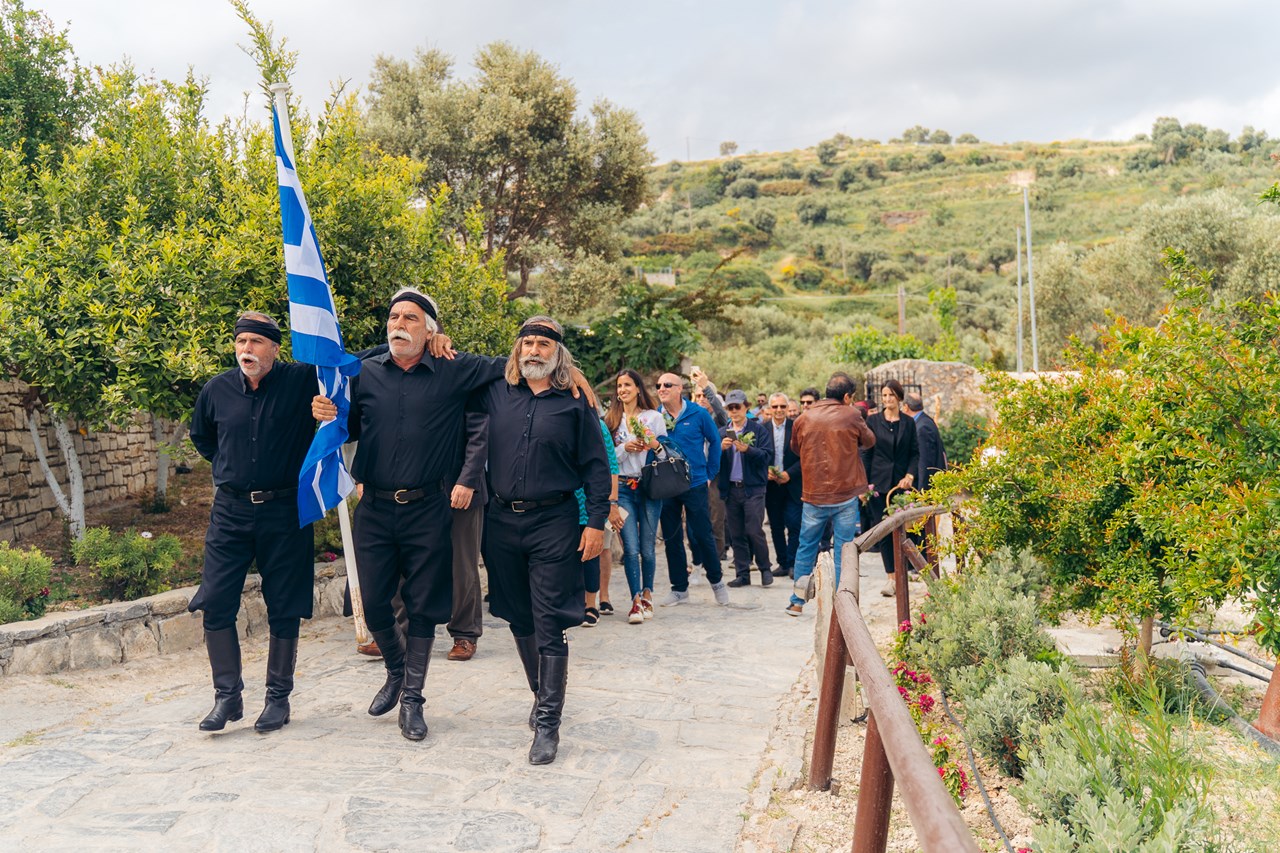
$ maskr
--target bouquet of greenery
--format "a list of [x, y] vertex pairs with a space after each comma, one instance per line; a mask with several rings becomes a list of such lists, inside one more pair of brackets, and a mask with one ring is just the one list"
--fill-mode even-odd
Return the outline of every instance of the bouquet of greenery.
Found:
[[627, 420], [628, 430], [631, 432], [633, 439], [642, 441], [647, 444], [651, 444], [655, 437], [654, 432], [644, 425], [637, 416], [630, 416]]

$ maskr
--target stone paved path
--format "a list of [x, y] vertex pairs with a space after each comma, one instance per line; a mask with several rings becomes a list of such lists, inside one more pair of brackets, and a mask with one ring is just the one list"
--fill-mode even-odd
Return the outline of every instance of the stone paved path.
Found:
[[[779, 705], [798, 678], [813, 648], [813, 614], [795, 620], [782, 612], [789, 582], [734, 591], [734, 607], [715, 607], [707, 584], [693, 586], [690, 604], [664, 609], [643, 626], [628, 626], [623, 613], [602, 619], [599, 627], [572, 631], [568, 700], [559, 759], [547, 768], [527, 765], [529, 694], [505, 623], [489, 619], [475, 660], [450, 663], [443, 629], [433, 651], [427, 685], [429, 737], [417, 745], [400, 737], [394, 714], [374, 720], [364, 710], [382, 680], [382, 662], [356, 656], [349, 621], [330, 619], [304, 624], [291, 723], [281, 732], [258, 736], [251, 725], [261, 707], [266, 643], [256, 638], [245, 641], [246, 719], [218, 735], [200, 734], [195, 723], [208, 711], [212, 694], [203, 650], [91, 672], [4, 679], [0, 688], [0, 850], [332, 851], [363, 850], [579, 850], [732, 851]], [[616, 570], [614, 600], [625, 600], [625, 582]]]

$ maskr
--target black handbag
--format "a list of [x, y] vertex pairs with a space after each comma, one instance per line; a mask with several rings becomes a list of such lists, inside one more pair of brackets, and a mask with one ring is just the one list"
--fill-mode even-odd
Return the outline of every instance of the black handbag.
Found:
[[651, 500], [663, 500], [676, 497], [688, 491], [690, 487], [690, 477], [688, 461], [670, 444], [663, 444], [666, 451], [665, 457], [660, 459], [651, 451], [648, 460], [642, 469], [640, 479], [640, 489], [645, 498]]

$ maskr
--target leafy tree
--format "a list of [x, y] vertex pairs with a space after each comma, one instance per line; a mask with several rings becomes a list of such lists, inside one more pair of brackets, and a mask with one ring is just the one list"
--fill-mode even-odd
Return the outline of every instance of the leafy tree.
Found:
[[839, 148], [835, 142], [831, 140], [826, 140], [817, 144], [816, 153], [819, 161], [823, 166], [830, 167], [834, 165], [837, 159], [839, 152]]
[[861, 176], [860, 170], [851, 164], [847, 164], [836, 172], [836, 184], [838, 189], [843, 192], [848, 191], [850, 187], [854, 187], [860, 184]]
[[980, 269], [984, 266], [990, 265], [996, 275], [1000, 274], [1002, 266], [1015, 260], [1015, 247], [1006, 243], [997, 243], [989, 246], [985, 249], [980, 257]]
[[952, 137], [948, 132], [942, 129], [936, 129], [928, 136], [928, 142], [932, 144], [947, 145], [952, 143]]
[[64, 30], [57, 30], [42, 12], [26, 9], [22, 0], [0, 0], [0, 148], [21, 147], [23, 162], [33, 164], [44, 147], [52, 163], [59, 161], [63, 151], [76, 139], [91, 109], [92, 87], [88, 71], [79, 65]]
[[1280, 390], [1280, 306], [1273, 297], [1236, 306], [1239, 316], [1212, 311], [1211, 275], [1190, 265], [1180, 252], [1166, 254], [1175, 301], [1156, 327], [1117, 324], [1105, 334], [1099, 353], [1075, 350], [1070, 363], [1078, 374], [1021, 385], [996, 380], [996, 415], [989, 444], [1000, 453], [939, 480], [939, 490], [969, 489], [982, 508], [964, 528], [968, 543], [982, 552], [1004, 546], [1029, 548], [1047, 564], [1058, 605], [1100, 614], [1160, 616], [1180, 621], [1239, 596], [1257, 611], [1260, 642], [1273, 652], [1280, 648], [1280, 552], [1273, 512], [1280, 503], [1280, 419], [1275, 411]]
[[919, 144], [928, 142], [930, 134], [930, 130], [920, 125], [916, 125], [902, 132], [902, 141], [908, 143], [915, 143]]
[[809, 199], [804, 199], [796, 205], [796, 215], [800, 222], [806, 225], [815, 226], [826, 222], [828, 214], [828, 207], [825, 203]]
[[720, 142], [719, 151], [721, 157], [731, 157], [738, 151], [738, 143], [731, 141]]
[[426, 189], [442, 182], [451, 187], [448, 221], [463, 240], [472, 239], [464, 226], [466, 213], [478, 206], [487, 214], [481, 243], [487, 258], [502, 254], [507, 272], [519, 278], [511, 297], [525, 295], [535, 260], [534, 244], [551, 241], [570, 257], [580, 247], [587, 255], [615, 256], [614, 228], [646, 198], [646, 166], [653, 160], [636, 114], [599, 100], [589, 109], [589, 118], [578, 118], [577, 92], [572, 82], [558, 75], [554, 66], [535, 54], [498, 41], [479, 50], [474, 61], [479, 74], [473, 80], [452, 79], [452, 60], [438, 50], [420, 51], [412, 62], [379, 55], [371, 75], [368, 115], [370, 136], [387, 152], [425, 161], [419, 184]]
[[761, 232], [771, 235], [776, 227], [777, 221], [776, 215], [770, 210], [766, 208], [761, 208], [752, 213], [750, 220], [751, 225]]
[[956, 144], [979, 144], [980, 140], [977, 136], [971, 133], [963, 133], [958, 136], [954, 140]]
[[725, 293], [724, 284], [709, 277], [703, 285], [691, 288], [653, 288], [639, 281], [628, 283], [622, 288], [615, 311], [584, 326], [566, 328], [566, 343], [587, 376], [598, 382], [607, 381], [625, 366], [643, 373], [668, 369], [678, 364], [682, 356], [695, 350], [702, 339], [695, 323], [720, 317], [725, 309], [742, 301]]

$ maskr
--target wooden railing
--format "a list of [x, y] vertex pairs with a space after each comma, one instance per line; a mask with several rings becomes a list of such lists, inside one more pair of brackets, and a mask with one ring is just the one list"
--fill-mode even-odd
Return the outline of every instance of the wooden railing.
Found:
[[859, 558], [888, 535], [893, 538], [898, 623], [910, 618], [907, 563], [937, 575], [938, 563], [927, 561], [904, 535], [904, 527], [926, 517], [932, 530], [937, 514], [949, 511], [943, 506], [912, 507], [894, 514], [843, 547], [841, 580], [833, 596], [834, 612], [829, 628], [808, 784], [812, 790], [826, 790], [830, 787], [840, 703], [847, 665], [852, 662], [864, 688], [869, 709], [852, 847], [853, 853], [883, 853], [886, 849], [895, 780], [921, 847], [927, 853], [977, 852], [978, 848], [953, 799], [943, 783], [865, 623], [858, 605]]

